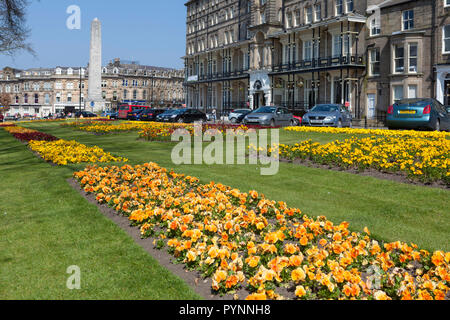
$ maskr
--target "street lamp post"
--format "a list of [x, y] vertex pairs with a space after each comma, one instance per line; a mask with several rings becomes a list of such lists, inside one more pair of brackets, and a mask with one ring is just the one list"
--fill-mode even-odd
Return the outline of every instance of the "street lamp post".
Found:
[[79, 97], [79, 110], [81, 113], [81, 107], [82, 91], [82, 67], [80, 67], [80, 72], [79, 70], [80, 75], [79, 90], [80, 88]]

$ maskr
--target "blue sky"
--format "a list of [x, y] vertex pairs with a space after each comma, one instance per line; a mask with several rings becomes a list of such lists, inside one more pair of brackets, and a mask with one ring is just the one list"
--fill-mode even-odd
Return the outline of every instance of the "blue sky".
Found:
[[[186, 11], [184, 4], [187, 0], [39, 0], [33, 0], [28, 9], [28, 19], [27, 23], [31, 30], [31, 35], [29, 40], [37, 54], [36, 58], [27, 53], [18, 54], [14, 59], [0, 55], [0, 68], [7, 66], [23, 69], [38, 67], [73, 66], [85, 66], [89, 60], [90, 22], [97, 16], [102, 23], [103, 41], [103, 60], [104, 64], [115, 58], [138, 61], [142, 64], [166, 67], [183, 68], [184, 64], [181, 58], [185, 53]], [[66, 26], [66, 22], [70, 15], [65, 12], [70, 5], [78, 5], [81, 10], [81, 30], [69, 30]]]

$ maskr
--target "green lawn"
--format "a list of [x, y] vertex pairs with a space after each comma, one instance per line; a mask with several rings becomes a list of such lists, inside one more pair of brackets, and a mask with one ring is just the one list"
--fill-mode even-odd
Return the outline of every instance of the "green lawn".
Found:
[[[2, 129], [0, 129], [0, 287], [0, 299], [192, 299], [200, 298], [183, 281], [161, 266], [139, 246], [123, 231], [99, 212], [96, 206], [90, 204], [66, 183], [66, 179], [71, 176], [72, 170], [68, 168], [54, 168], [35, 157], [22, 143], [18, 142]], [[69, 290], [66, 286], [67, 279], [70, 275], [65, 272], [70, 265], [78, 265], [81, 270], [81, 290]]]
[[[110, 222], [68, 185], [65, 180], [74, 170], [81, 169], [86, 165], [75, 165], [62, 168], [55, 168], [39, 160], [5, 132], [0, 130], [1, 213], [2, 221], [0, 233], [7, 250], [0, 250], [0, 298], [116, 298], [173, 299], [194, 297], [193, 293], [179, 280], [162, 269], [120, 229]], [[171, 160], [172, 143], [137, 141], [137, 133], [127, 133], [98, 136], [62, 127], [54, 123], [35, 123], [24, 125], [66, 139], [73, 139], [88, 145], [97, 145], [114, 154], [130, 158], [130, 164], [139, 164], [153, 161], [164, 167], [198, 177], [204, 182], [217, 181], [246, 191], [255, 190], [263, 193], [270, 199], [286, 201], [290, 206], [297, 207], [310, 216], [324, 215], [336, 223], [348, 221], [352, 230], [361, 231], [366, 225], [376, 238], [388, 241], [399, 240], [416, 243], [423, 249], [450, 251], [448, 227], [450, 223], [450, 216], [448, 208], [449, 190], [438, 189], [416, 186], [339, 172], [281, 163], [279, 173], [274, 176], [260, 176], [259, 166], [193, 165], [174, 166]], [[90, 270], [85, 276], [85, 288], [78, 293], [65, 289], [65, 269], [71, 264], [79, 264], [81, 269]], [[306, 139], [323, 142], [346, 138], [346, 135], [318, 134], [303, 134], [281, 131], [281, 143], [291, 143]]]

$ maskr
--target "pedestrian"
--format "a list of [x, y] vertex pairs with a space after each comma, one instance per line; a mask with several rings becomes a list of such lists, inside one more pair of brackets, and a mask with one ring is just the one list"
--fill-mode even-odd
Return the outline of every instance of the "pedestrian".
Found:
[[216, 113], [216, 109], [213, 109], [212, 113], [212, 117], [215, 125], [216, 122], [216, 115], [217, 117]]

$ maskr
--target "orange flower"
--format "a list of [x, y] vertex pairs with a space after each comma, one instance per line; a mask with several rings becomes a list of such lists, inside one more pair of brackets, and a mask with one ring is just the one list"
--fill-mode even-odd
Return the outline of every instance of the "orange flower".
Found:
[[306, 275], [303, 269], [299, 268], [297, 268], [291, 272], [291, 279], [295, 282], [304, 281], [306, 279]]
[[302, 286], [297, 286], [295, 291], [295, 295], [300, 298], [304, 297], [306, 295], [306, 291], [304, 287]]
[[245, 260], [248, 265], [252, 268], [254, 268], [259, 264], [260, 258], [259, 256], [252, 256], [250, 257]]
[[306, 246], [308, 243], [308, 238], [305, 236], [304, 236], [300, 239], [300, 243], [302, 246]]
[[431, 259], [432, 263], [437, 266], [440, 266], [445, 263], [444, 262], [445, 257], [443, 252], [441, 251], [436, 251], [433, 255]]
[[289, 261], [290, 266], [292, 266], [296, 267], [300, 266], [303, 261], [304, 258], [302, 253], [300, 251], [299, 255], [290, 256]]
[[231, 275], [231, 277], [230, 275], [226, 281], [226, 285], [224, 286], [229, 289], [233, 287], [238, 283], [238, 279], [236, 275]]
[[250, 295], [245, 299], [248, 300], [267, 300], [267, 296], [266, 296], [265, 292], [261, 292], [263, 293], [255, 293]]
[[217, 281], [215, 282], [219, 283], [223, 281], [227, 278], [227, 275], [225, 271], [221, 270], [217, 270], [214, 275], [213, 277], [214, 281]]

